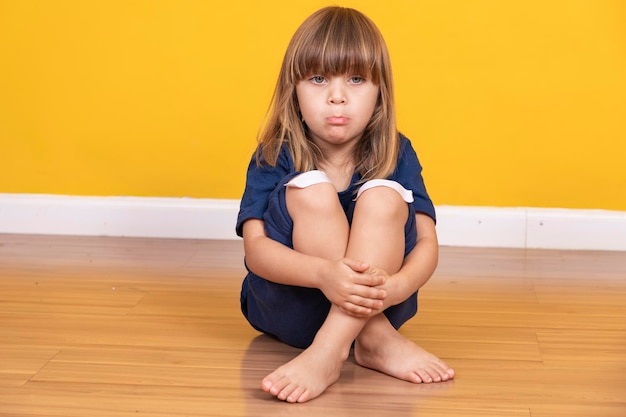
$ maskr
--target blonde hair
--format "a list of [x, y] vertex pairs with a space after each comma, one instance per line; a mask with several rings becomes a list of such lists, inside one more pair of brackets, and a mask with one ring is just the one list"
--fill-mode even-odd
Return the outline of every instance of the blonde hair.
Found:
[[381, 33], [372, 21], [357, 10], [340, 7], [327, 7], [316, 12], [304, 21], [294, 34], [287, 48], [269, 109], [266, 116], [265, 123], [258, 136], [257, 163], [263, 158], [271, 167], [275, 165], [282, 146], [286, 143], [297, 171], [305, 172], [316, 168], [323, 156], [317, 146], [307, 138], [305, 126], [302, 121], [295, 89], [297, 83], [313, 73], [328, 76], [347, 74], [358, 74], [370, 78], [379, 88], [379, 94], [373, 115], [354, 151], [355, 169], [361, 176], [363, 181], [376, 178], [386, 178], [395, 170], [399, 149], [399, 139], [396, 124], [393, 84], [389, 54]]

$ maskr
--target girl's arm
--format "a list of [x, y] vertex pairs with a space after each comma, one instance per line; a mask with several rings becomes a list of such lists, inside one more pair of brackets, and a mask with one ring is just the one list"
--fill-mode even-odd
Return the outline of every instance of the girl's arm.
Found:
[[319, 288], [323, 268], [327, 268], [327, 261], [321, 258], [305, 255], [295, 251], [267, 237], [264, 228], [264, 221], [257, 219], [250, 219], [243, 224], [243, 237], [246, 265], [255, 274], [275, 283], [313, 288]]
[[282, 284], [320, 289], [330, 301], [337, 305], [349, 314], [358, 315], [368, 315], [375, 309], [382, 307], [382, 301], [386, 295], [385, 291], [375, 287], [384, 283], [384, 277], [369, 273], [369, 264], [346, 258], [334, 261], [303, 254], [289, 248], [267, 237], [264, 227], [264, 221], [257, 219], [248, 219], [243, 225], [243, 234], [246, 265], [253, 273], [270, 281]]

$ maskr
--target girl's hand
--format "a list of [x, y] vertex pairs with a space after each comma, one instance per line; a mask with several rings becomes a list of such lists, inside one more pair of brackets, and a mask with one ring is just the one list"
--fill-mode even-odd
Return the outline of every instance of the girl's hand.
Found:
[[357, 317], [370, 317], [375, 312], [381, 311], [386, 294], [385, 289], [377, 288], [385, 283], [385, 276], [371, 271], [369, 264], [347, 258], [337, 261], [330, 261], [321, 276], [319, 287], [326, 297], [346, 314]]
[[382, 277], [384, 280], [382, 284], [376, 287], [376, 288], [385, 292], [386, 296], [380, 308], [373, 309], [371, 313], [366, 316], [372, 317], [383, 312], [386, 309], [394, 304], [393, 300], [394, 296], [397, 292], [396, 286], [398, 281], [396, 275], [390, 275], [387, 271], [380, 268], [369, 268], [369, 273], [376, 276]]

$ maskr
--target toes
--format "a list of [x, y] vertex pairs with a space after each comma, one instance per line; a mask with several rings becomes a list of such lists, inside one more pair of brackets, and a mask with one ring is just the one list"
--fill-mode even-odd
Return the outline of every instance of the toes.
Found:
[[262, 390], [266, 392], [270, 392], [270, 391], [272, 384], [271, 382], [265, 379], [262, 382], [261, 386]]
[[442, 367], [435, 363], [425, 367], [416, 371], [416, 373], [419, 377], [423, 383], [432, 383], [443, 382], [453, 378], [453, 374], [452, 376], [447, 372], [452, 370], [451, 369]]
[[447, 380], [445, 369], [438, 367], [434, 367], [429, 370], [429, 373], [433, 379], [434, 382], [439, 382]]
[[454, 377], [454, 371], [448, 367], [446, 363], [437, 358], [431, 365], [428, 369], [429, 374], [432, 376], [434, 381], [437, 382], [446, 381]]
[[447, 381], [454, 378], [455, 374], [454, 370], [446, 365], [445, 366], [445, 363], [443, 367], [438, 369], [438, 371], [442, 381]]
[[292, 384], [287, 384], [276, 396], [277, 398], [283, 401], [293, 402], [294, 401], [289, 401], [289, 399], [294, 391], [298, 388], [296, 385]]
[[274, 396], [281, 401], [285, 401], [290, 403], [305, 402], [311, 399], [311, 392], [306, 388], [294, 382], [290, 382], [288, 378], [278, 376], [278, 380], [272, 380], [273, 374], [271, 374], [262, 381], [262, 389]]
[[271, 374], [265, 378], [262, 382], [262, 389], [267, 392], [277, 397], [285, 388], [288, 384], [288, 380], [279, 376], [279, 380], [274, 380], [271, 378], [275, 375]]
[[432, 377], [434, 382], [444, 382], [453, 379], [455, 375], [454, 371], [450, 368], [446, 367], [435, 367], [428, 370], [428, 372]]
[[415, 371], [415, 373], [419, 378], [421, 381], [421, 383], [432, 383], [433, 381], [433, 379], [429, 373], [424, 369], [420, 369], [420, 370]]
[[287, 402], [292, 403], [300, 402], [300, 399], [305, 391], [306, 390], [302, 387], [296, 387], [289, 395], [286, 399]]
[[303, 390], [303, 392], [302, 392], [297, 400], [297, 402], [302, 403], [309, 401], [311, 398], [311, 392], [308, 390]]
[[423, 381], [419, 374], [413, 372], [409, 374], [407, 379], [410, 383], [411, 382], [418, 384], [423, 383]]

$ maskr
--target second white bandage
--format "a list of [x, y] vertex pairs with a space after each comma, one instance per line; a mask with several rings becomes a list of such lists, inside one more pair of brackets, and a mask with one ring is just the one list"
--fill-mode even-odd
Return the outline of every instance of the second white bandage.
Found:
[[356, 201], [362, 193], [367, 190], [376, 187], [387, 187], [392, 189], [398, 192], [405, 202], [410, 203], [414, 202], [412, 191], [406, 189], [396, 181], [384, 179], [374, 179], [367, 182], [361, 186], [355, 199]]

